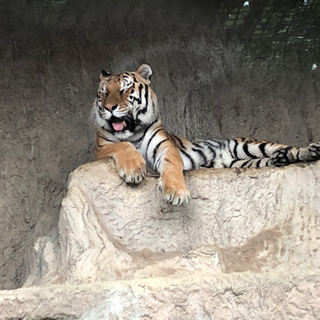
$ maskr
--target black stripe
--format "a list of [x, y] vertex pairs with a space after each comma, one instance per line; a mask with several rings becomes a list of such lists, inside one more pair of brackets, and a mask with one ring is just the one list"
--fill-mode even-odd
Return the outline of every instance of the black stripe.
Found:
[[204, 163], [208, 162], [207, 161], [207, 158], [202, 150], [194, 148], [191, 149], [191, 150], [199, 154], [201, 158], [202, 158]]
[[207, 144], [205, 145], [210, 146], [214, 149], [210, 149], [213, 150], [215, 150], [214, 151], [223, 149], [224, 151], [226, 148], [226, 143], [229, 144], [230, 142], [230, 140], [221, 141], [217, 140], [204, 140], [200, 142]]
[[194, 146], [198, 147], [200, 149], [192, 148], [192, 151], [199, 153], [203, 160], [204, 160], [204, 165], [208, 160], [204, 152], [202, 151], [204, 147], [200, 144], [194, 141], [195, 142], [192, 142]]
[[249, 152], [248, 147], [248, 143], [244, 143], [246, 144], [243, 144], [243, 150], [246, 154], [248, 156], [252, 158], [253, 159], [257, 159], [257, 156], [254, 155]]
[[183, 144], [180, 138], [177, 136], [173, 134], [170, 135], [175, 139], [178, 140], [179, 144], [182, 149], [186, 150], [186, 148]]
[[296, 160], [300, 160], [299, 156], [300, 152], [300, 148], [297, 152], [296, 156]]
[[[146, 103], [145, 104], [145, 108], [141, 110], [138, 111], [137, 115], [142, 114], [140, 113], [145, 114], [147, 112], [148, 108], [148, 87], [146, 84], [145, 89], [146, 89], [145, 96]], [[140, 104], [142, 100], [141, 97], [141, 92], [140, 88], [142, 85], [139, 86], [140, 98]]]
[[159, 164], [160, 166], [161, 157], [160, 157], [155, 161], [154, 166], [154, 168], [159, 171], [158, 168]]
[[101, 136], [98, 136], [101, 138], [106, 141], [111, 143], [115, 143], [115, 141], [107, 139]]
[[239, 161], [240, 160], [236, 159], [232, 161], [229, 167], [230, 167], [231, 169], [234, 164], [235, 163]]
[[215, 161], [216, 160], [212, 159], [209, 164], [205, 164], [200, 167], [204, 168], [202, 167], [209, 168], [214, 168], [215, 162]]
[[215, 164], [215, 160], [213, 158], [210, 162], [210, 163], [208, 167], [209, 168], [214, 168]]
[[148, 87], [146, 84], [145, 89], [145, 93], [146, 107], [148, 106]]
[[181, 149], [180, 148], [180, 152], [183, 154], [190, 160], [192, 169], [195, 169], [195, 163], [191, 156], [185, 151]]
[[265, 151], [265, 146], [266, 148], [267, 143], [261, 143], [260, 145], [259, 143], [259, 148], [264, 157], [266, 157], [267, 159], [268, 156]]
[[221, 150], [221, 148], [225, 148], [225, 145], [226, 141], [212, 140], [208, 140], [209, 143], [214, 144], [218, 144], [218, 146]]
[[147, 106], [145, 108], [141, 110], [142, 109], [138, 110], [137, 115], [144, 114], [146, 113], [148, 109]]
[[[99, 137], [108, 142], [115, 143], [115, 141], [111, 140], [108, 139], [98, 134], [97, 134]], [[99, 147], [103, 147], [105, 145], [101, 145], [98, 143], [98, 139], [96, 139], [96, 143]]]
[[229, 153], [232, 157], [233, 157], [233, 156], [230, 146], [230, 142], [228, 141], [227, 145]]
[[[107, 141], [116, 142], [114, 140], [110, 140], [108, 139], [104, 136], [97, 132], [97, 135], [103, 139]], [[106, 130], [108, 132], [111, 134], [112, 134], [110, 131]]]
[[240, 167], [243, 168], [251, 161], [253, 160], [250, 160], [252, 159], [248, 160], [241, 165]]
[[197, 147], [201, 149], [202, 147], [200, 144], [194, 141], [192, 141], [192, 144]]
[[138, 90], [139, 88], [139, 98], [133, 97], [135, 96], [130, 96], [133, 101], [137, 101], [139, 105], [140, 103], [141, 105], [141, 93], [143, 86], [144, 85], [140, 84]]
[[153, 133], [148, 142], [146, 150], [146, 155], [148, 151], [148, 149], [149, 147], [151, 142], [156, 135], [159, 131], [163, 130], [163, 127], [162, 126], [159, 128]]
[[256, 164], [256, 168], [259, 168], [260, 166], [261, 160], [263, 159], [259, 159]]
[[[208, 141], [204, 141], [204, 143], [208, 149], [212, 152], [212, 158], [214, 159], [216, 156], [216, 151]], [[231, 155], [231, 152], [230, 153]]]
[[237, 151], [238, 141], [236, 140], [231, 140], [235, 142], [235, 144], [233, 152], [234, 158], [238, 159]]
[[139, 139], [132, 141], [130, 142], [134, 144], [134, 143], [138, 143], [141, 142], [150, 128], [152, 126], [159, 120], [157, 119], [148, 126], [147, 127], [144, 132], [143, 134]]
[[139, 90], [139, 102], [140, 104], [142, 99], [141, 98], [143, 86], [141, 83], [138, 88]]
[[163, 143], [169, 140], [170, 139], [165, 139], [163, 140], [157, 144], [155, 148], [154, 147], [153, 155], [153, 159], [155, 162], [155, 159], [158, 149], [162, 143]]

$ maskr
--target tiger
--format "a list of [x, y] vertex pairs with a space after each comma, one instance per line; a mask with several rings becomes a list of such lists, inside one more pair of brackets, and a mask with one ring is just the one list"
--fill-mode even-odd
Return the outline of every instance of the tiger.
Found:
[[320, 159], [320, 143], [312, 143], [304, 148], [299, 148], [267, 141], [250, 138], [240, 138], [225, 140], [192, 140], [167, 132], [162, 124], [156, 95], [150, 86], [151, 78], [153, 72], [149, 64], [142, 64], [137, 71], [114, 74], [101, 70], [100, 81], [97, 95], [93, 105], [92, 115], [96, 130], [95, 160], [110, 157], [114, 159], [119, 176], [128, 184], [139, 184], [146, 176], [146, 168], [149, 167], [159, 172], [159, 186], [165, 200], [171, 205], [187, 205], [190, 199], [190, 195], [184, 179], [184, 171], [202, 168], [240, 168], [281, 167], [297, 162], [308, 162]]

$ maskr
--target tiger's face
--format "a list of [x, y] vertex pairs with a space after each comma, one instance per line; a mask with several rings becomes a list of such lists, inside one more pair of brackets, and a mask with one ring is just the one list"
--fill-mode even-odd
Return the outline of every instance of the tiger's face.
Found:
[[119, 138], [127, 138], [134, 134], [134, 132], [146, 126], [154, 121], [158, 116], [157, 103], [156, 96], [149, 86], [152, 71], [149, 65], [144, 64], [135, 72], [127, 72], [120, 74], [112, 75], [102, 70], [100, 77], [99, 89], [95, 103], [95, 116], [97, 124], [115, 135]]

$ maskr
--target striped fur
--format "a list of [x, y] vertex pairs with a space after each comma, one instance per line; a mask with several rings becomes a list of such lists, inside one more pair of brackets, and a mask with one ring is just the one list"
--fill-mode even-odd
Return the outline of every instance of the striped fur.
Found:
[[300, 161], [306, 162], [320, 159], [320, 143], [314, 143], [305, 148], [297, 148], [265, 141], [248, 138], [240, 138], [228, 140], [201, 140], [191, 141], [185, 138], [170, 134], [164, 130], [159, 114], [156, 95], [149, 86], [152, 73], [150, 66], [144, 64], [135, 72], [126, 72], [121, 74], [113, 75], [103, 71], [100, 77], [101, 81], [99, 87], [98, 94], [93, 107], [93, 116], [96, 127], [96, 146], [95, 155], [97, 160], [106, 157], [114, 157], [119, 175], [128, 183], [140, 183], [146, 175], [146, 166], [156, 169], [160, 174], [159, 184], [165, 199], [176, 206], [189, 202], [189, 192], [185, 184], [183, 174], [184, 170], [203, 168], [230, 168], [235, 167], [242, 168], [270, 166], [268, 167], [283, 166]]

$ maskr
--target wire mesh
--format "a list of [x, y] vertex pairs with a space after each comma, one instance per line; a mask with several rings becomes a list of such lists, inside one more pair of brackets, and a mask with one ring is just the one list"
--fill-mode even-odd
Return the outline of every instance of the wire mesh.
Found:
[[236, 34], [242, 45], [242, 51], [243, 63], [251, 64], [257, 62], [261, 65], [268, 65], [276, 60], [285, 62], [288, 65], [297, 65], [315, 71], [320, 64], [320, 4], [320, 0], [252, 0], [248, 1], [226, 1], [221, 4], [219, 11], [223, 23], [223, 27], [227, 34], [231, 37]]

